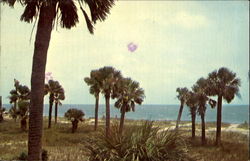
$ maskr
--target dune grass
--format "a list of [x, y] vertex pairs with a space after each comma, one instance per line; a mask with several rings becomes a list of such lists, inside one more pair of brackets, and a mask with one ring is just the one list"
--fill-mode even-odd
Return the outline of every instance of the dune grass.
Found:
[[[77, 132], [73, 134], [71, 132], [71, 123], [66, 121], [65, 119], [60, 118], [57, 125], [52, 124], [52, 128], [50, 129], [47, 128], [47, 119], [44, 119], [43, 149], [48, 150], [49, 160], [68, 160], [81, 161], [88, 160], [89, 151], [86, 147], [104, 128], [104, 123], [102, 122], [99, 124], [98, 131], [93, 131], [93, 123], [87, 123], [89, 120], [79, 124]], [[200, 145], [200, 132], [196, 132], [197, 136], [193, 142], [190, 138], [191, 132], [190, 134], [191, 126], [190, 129], [180, 127], [180, 131], [185, 132], [184, 139], [188, 144], [188, 154], [196, 159], [194, 160], [213, 161], [243, 161], [248, 160], [248, 136], [239, 133], [233, 132], [222, 132], [222, 147], [217, 147], [213, 146], [215, 138], [215, 132], [207, 132], [207, 137], [208, 143], [205, 147]], [[0, 160], [11, 160], [15, 159], [19, 156], [21, 152], [27, 152], [27, 137], [28, 133], [20, 131], [20, 126], [18, 121], [14, 123], [14, 120], [6, 120], [0, 124]], [[167, 121], [155, 121], [153, 125], [161, 127], [166, 127], [173, 126], [173, 122]], [[146, 121], [126, 120], [125, 128], [136, 124], [141, 125]], [[214, 124], [210, 125], [214, 127]]]
[[237, 127], [240, 128], [245, 129], [249, 129], [249, 123], [245, 122], [241, 124]]

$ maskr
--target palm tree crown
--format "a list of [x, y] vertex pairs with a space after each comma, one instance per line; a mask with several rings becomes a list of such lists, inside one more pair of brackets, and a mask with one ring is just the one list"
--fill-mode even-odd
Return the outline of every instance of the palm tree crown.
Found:
[[145, 97], [144, 92], [144, 91], [141, 87], [140, 89], [139, 83], [129, 78], [125, 78], [118, 82], [118, 88], [119, 92], [117, 94], [117, 100], [115, 103], [115, 107], [119, 108], [121, 111], [123, 106], [125, 108], [125, 112], [134, 111], [135, 111], [135, 104], [137, 104], [141, 105]]
[[239, 78], [236, 78], [236, 73], [234, 73], [227, 68], [223, 67], [216, 71], [216, 70], [211, 73], [209, 73], [208, 78], [208, 83], [209, 85], [207, 89], [207, 93], [212, 96], [219, 95], [221, 96], [229, 103], [234, 99], [235, 95], [239, 96], [240, 98], [239, 89], [241, 82]]
[[84, 80], [90, 88], [89, 90], [90, 94], [94, 95], [95, 97], [99, 96], [100, 90], [101, 92], [102, 85], [102, 81], [100, 79], [100, 72], [97, 70], [92, 70], [90, 74], [90, 77], [88, 77], [84, 78]]
[[[56, 7], [56, 14], [54, 17], [54, 23], [55, 21], [60, 23], [61, 27], [69, 29], [72, 27], [76, 26], [76, 25], [79, 21], [77, 11], [77, 7], [75, 3], [78, 3], [83, 14], [88, 28], [89, 32], [93, 34], [94, 26], [93, 26], [96, 22], [97, 20], [104, 21], [109, 13], [111, 8], [114, 4], [114, 0], [60, 0], [35, 0], [37, 1], [29, 0], [1, 0], [1, 2], [6, 3], [12, 7], [14, 7], [15, 3], [18, 2], [22, 4], [25, 8], [24, 12], [21, 16], [21, 20], [29, 23], [33, 22], [34, 18], [35, 20], [39, 14], [42, 5], [52, 5]], [[90, 11], [91, 19], [89, 17], [84, 8], [83, 7], [85, 3], [88, 7]]]
[[176, 91], [178, 93], [177, 97], [181, 102], [185, 102], [187, 100], [188, 96], [188, 94], [189, 90], [185, 87], [183, 88], [177, 88]]

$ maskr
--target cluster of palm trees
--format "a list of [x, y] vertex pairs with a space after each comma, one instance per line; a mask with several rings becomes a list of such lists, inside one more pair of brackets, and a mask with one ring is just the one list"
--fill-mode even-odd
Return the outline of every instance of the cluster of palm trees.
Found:
[[53, 80], [49, 80], [47, 84], [45, 84], [45, 95], [49, 94], [49, 115], [48, 124], [48, 128], [51, 128], [51, 124], [52, 114], [53, 105], [55, 105], [55, 125], [57, 122], [57, 117], [58, 109], [58, 105], [62, 105], [61, 101], [65, 99], [65, 93], [63, 88], [58, 81]]
[[90, 90], [90, 94], [94, 95], [96, 100], [95, 103], [95, 125], [94, 129], [96, 130], [98, 125], [98, 114], [99, 96], [101, 92], [104, 95], [106, 107], [106, 135], [108, 138], [110, 131], [110, 99], [116, 99], [115, 106], [116, 108], [120, 109], [121, 114], [119, 130], [121, 134], [124, 126], [125, 113], [132, 110], [134, 111], [135, 109], [135, 104], [137, 104], [141, 105], [142, 102], [145, 97], [144, 92], [144, 90], [140, 87], [138, 82], [134, 81], [130, 78], [124, 78], [121, 73], [121, 72], [112, 67], [108, 66], [95, 70], [90, 71], [90, 77], [86, 77], [84, 80], [90, 87], [89, 92]]
[[[27, 128], [27, 120], [29, 116], [30, 100], [30, 90], [27, 86], [23, 85], [20, 84], [18, 80], [14, 79], [14, 87], [15, 88], [10, 91], [10, 96], [8, 97], [12, 106], [9, 111], [10, 116], [16, 121], [17, 118], [20, 118], [21, 128], [24, 132]], [[53, 105], [55, 104], [55, 123], [57, 123], [57, 117], [58, 105], [62, 105], [61, 101], [65, 99], [64, 90], [58, 81], [51, 80], [50, 79], [46, 85], [45, 83], [44, 90], [44, 95], [50, 94], [49, 95], [49, 117], [48, 128], [52, 127], [51, 126], [51, 118]]]
[[[178, 127], [184, 105], [185, 103], [189, 108], [190, 112], [192, 121], [192, 138], [195, 138], [195, 125], [196, 113], [200, 114], [201, 120], [202, 132], [201, 139], [202, 145], [206, 145], [205, 130], [205, 116], [207, 105], [208, 104], [213, 108], [217, 106], [217, 121], [216, 140], [215, 144], [220, 146], [221, 142], [221, 132], [222, 110], [222, 104], [223, 98], [228, 104], [234, 99], [235, 95], [240, 97], [239, 93], [240, 79], [236, 77], [236, 73], [233, 72], [227, 68], [221, 66], [221, 68], [212, 72], [208, 74], [207, 78], [203, 78], [198, 79], [196, 83], [192, 86], [192, 90], [190, 91], [186, 88], [177, 88], [177, 93], [178, 93], [177, 97], [181, 103], [179, 112], [177, 120], [176, 127], [178, 130]], [[213, 100], [214, 96], [217, 96], [217, 101]]]
[[16, 120], [19, 116], [20, 119], [21, 130], [25, 131], [27, 127], [27, 124], [28, 112], [30, 104], [30, 90], [27, 86], [23, 85], [20, 84], [18, 80], [14, 79], [14, 90], [13, 88], [10, 92], [10, 96], [8, 97], [10, 101], [10, 104], [12, 104], [12, 106], [9, 111], [10, 116], [16, 121]]

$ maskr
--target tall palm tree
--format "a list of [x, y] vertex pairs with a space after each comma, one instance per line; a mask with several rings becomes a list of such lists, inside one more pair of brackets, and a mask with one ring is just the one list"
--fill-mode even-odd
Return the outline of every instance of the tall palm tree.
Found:
[[61, 92], [59, 91], [62, 91], [62, 87], [59, 83], [58, 81], [50, 80], [49, 79], [48, 84], [45, 84], [45, 93], [48, 94], [49, 94], [49, 113], [48, 124], [48, 128], [52, 128], [51, 127], [52, 111], [55, 98], [55, 95]]
[[188, 99], [187, 99], [186, 103], [189, 108], [192, 122], [192, 139], [195, 139], [195, 129], [196, 131], [195, 125], [196, 115], [198, 103], [196, 94], [194, 92], [190, 91], [188, 95]]
[[84, 78], [84, 80], [90, 88], [89, 90], [90, 94], [94, 95], [95, 99], [96, 99], [95, 102], [95, 123], [94, 130], [97, 130], [98, 122], [98, 116], [99, 100], [99, 95], [101, 91], [102, 85], [102, 81], [100, 79], [100, 72], [97, 70], [92, 70], [90, 74], [90, 77], [88, 77]]
[[135, 111], [135, 104], [137, 104], [141, 105], [143, 101], [144, 97], [145, 99], [144, 91], [141, 87], [140, 89], [139, 83], [130, 79], [131, 78], [122, 78], [118, 83], [118, 90], [116, 96], [117, 100], [115, 103], [115, 107], [119, 109], [120, 109], [121, 114], [120, 121], [119, 133], [122, 134], [124, 123], [125, 117], [125, 113], [131, 111]]
[[213, 109], [216, 105], [216, 102], [208, 97], [206, 93], [206, 91], [208, 87], [208, 83], [206, 79], [202, 78], [200, 78], [192, 88], [193, 91], [195, 92], [198, 105], [198, 110], [197, 108], [198, 113], [201, 117], [201, 124], [202, 132], [201, 139], [202, 145], [204, 145], [206, 144], [205, 129], [205, 115], [207, 106], [206, 106], [208, 102], [210, 104]]
[[188, 98], [188, 94], [189, 90], [185, 87], [183, 88], [177, 88], [176, 92], [178, 93], [177, 97], [180, 101], [181, 103], [177, 119], [176, 128], [177, 130], [180, 122], [183, 109], [184, 106]]
[[[21, 20], [30, 23], [32, 22], [34, 18], [38, 18], [38, 22], [36, 35], [32, 69], [31, 80], [31, 103], [29, 124], [29, 128], [28, 155], [28, 160], [41, 160], [42, 135], [43, 119], [43, 106], [45, 70], [47, 57], [47, 53], [49, 45], [51, 34], [55, 20], [58, 16], [60, 19], [60, 23], [62, 27], [69, 29], [77, 25], [78, 19], [77, 8], [75, 3], [78, 2], [85, 18], [88, 29], [93, 34], [94, 25], [97, 20], [104, 21], [106, 18], [111, 8], [114, 3], [114, 0], [79, 0], [75, 1], [71, 0], [35, 0], [37, 1], [29, 0], [1, 0], [0, 2], [9, 4], [10, 6], [14, 6], [15, 2], [20, 2], [25, 8], [24, 12], [21, 17]], [[83, 8], [83, 4], [87, 4], [89, 8], [91, 15], [91, 21]]]
[[208, 82], [209, 84], [207, 92], [210, 96], [217, 96], [217, 121], [216, 140], [215, 144], [218, 145], [222, 144], [221, 143], [221, 130], [222, 112], [222, 102], [223, 98], [227, 103], [229, 103], [234, 99], [235, 95], [239, 97], [240, 97], [239, 90], [241, 83], [240, 79], [236, 77], [236, 73], [233, 72], [227, 68], [223, 67], [222, 67], [218, 70], [216, 70], [208, 74]]
[[65, 99], [65, 93], [63, 88], [60, 88], [59, 90], [55, 92], [54, 96], [55, 108], [55, 125], [57, 123], [57, 119], [58, 109], [58, 105], [62, 106], [60, 105], [62, 105], [61, 101]]
[[106, 107], [106, 137], [108, 137], [110, 132], [110, 99], [112, 95], [114, 99], [114, 91], [116, 83], [121, 79], [122, 79], [122, 75], [121, 75], [120, 71], [118, 71], [114, 68], [112, 67], [106, 66], [104, 67], [99, 69], [100, 74], [100, 78], [102, 81], [102, 93], [104, 94]]

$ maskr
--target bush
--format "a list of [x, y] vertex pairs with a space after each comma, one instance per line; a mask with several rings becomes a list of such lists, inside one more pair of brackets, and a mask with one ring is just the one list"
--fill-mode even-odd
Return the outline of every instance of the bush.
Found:
[[28, 157], [27, 152], [22, 152], [17, 159], [23, 161], [29, 160], [28, 159]]
[[153, 128], [153, 122], [147, 122], [143, 125], [130, 127], [126, 130], [125, 130], [123, 136], [119, 135], [119, 125], [114, 125], [111, 129], [110, 136], [106, 139], [104, 132], [100, 135], [91, 143], [87, 147], [90, 152], [90, 161], [101, 161], [105, 160], [114, 161], [187, 161], [192, 159], [187, 155], [187, 147], [181, 135], [175, 131], [164, 131], [160, 132], [158, 128]]

